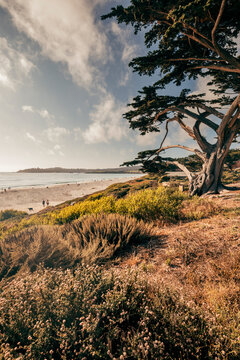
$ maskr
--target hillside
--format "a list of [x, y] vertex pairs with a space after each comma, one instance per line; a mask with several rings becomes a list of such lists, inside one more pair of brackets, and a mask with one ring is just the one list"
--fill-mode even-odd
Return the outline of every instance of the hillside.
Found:
[[51, 208], [32, 216], [14, 213], [13, 217], [0, 221], [0, 268], [1, 284], [0, 307], [0, 346], [2, 359], [106, 359], [111, 358], [128, 359], [240, 359], [240, 324], [239, 320], [240, 268], [240, 191], [227, 191], [208, 199], [191, 198], [185, 193], [178, 192], [178, 182], [171, 182], [170, 187], [161, 187], [161, 178], [150, 176], [126, 183], [114, 185], [102, 192]]

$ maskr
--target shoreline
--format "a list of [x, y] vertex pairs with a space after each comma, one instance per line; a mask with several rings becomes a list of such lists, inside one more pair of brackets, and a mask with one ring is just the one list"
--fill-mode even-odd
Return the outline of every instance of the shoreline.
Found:
[[11, 209], [20, 211], [24, 211], [30, 214], [37, 213], [47, 207], [42, 205], [42, 200], [49, 201], [49, 206], [55, 206], [64, 202], [70, 200], [94, 193], [105, 189], [109, 186], [118, 183], [128, 182], [139, 177], [137, 176], [126, 178], [120, 178], [105, 180], [95, 180], [90, 182], [57, 184], [52, 185], [15, 188], [8, 189], [0, 192], [0, 211]]

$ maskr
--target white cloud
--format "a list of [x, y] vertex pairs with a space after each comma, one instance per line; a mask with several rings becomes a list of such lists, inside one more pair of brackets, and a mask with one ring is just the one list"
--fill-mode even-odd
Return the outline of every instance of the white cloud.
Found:
[[16, 86], [23, 81], [24, 77], [28, 76], [34, 66], [31, 61], [27, 59], [25, 55], [19, 51], [14, 49], [9, 43], [6, 38], [0, 37], [0, 85], [10, 88], [11, 90], [15, 90]]
[[130, 77], [131, 73], [129, 69], [127, 69], [123, 77], [120, 79], [119, 84], [121, 86], [125, 86], [127, 83]]
[[22, 107], [22, 111], [25, 112], [29, 112], [33, 113], [34, 111], [33, 107], [28, 105], [23, 105]]
[[39, 110], [34, 108], [33, 106], [27, 105], [23, 105], [22, 107], [22, 111], [25, 112], [37, 113], [38, 114], [43, 118], [48, 120], [53, 119], [54, 119], [54, 115], [51, 114], [47, 111], [49, 110], [43, 109]]
[[50, 119], [54, 117], [54, 116], [49, 114], [49, 112], [45, 109], [41, 109], [43, 110], [39, 110], [38, 112], [41, 117], [45, 119]]
[[0, 84], [13, 90], [14, 90], [14, 85], [13, 83], [4, 70], [5, 69], [1, 69], [0, 76]]
[[64, 154], [62, 150], [62, 147], [58, 144], [57, 143], [54, 147], [54, 153], [61, 156], [64, 156]]
[[191, 92], [191, 95], [197, 95], [201, 93], [205, 93], [206, 94], [205, 97], [206, 100], [213, 100], [217, 98], [217, 95], [213, 95], [215, 94], [211, 92], [210, 89], [217, 89], [212, 85], [211, 87], [206, 84], [211, 81], [211, 77], [209, 76], [207, 76], [203, 78], [202, 77], [198, 78], [197, 82], [196, 83], [196, 87], [195, 91]]
[[[100, 21], [96, 22], [93, 15], [94, 7], [100, 3], [96, 0], [87, 1], [85, 0], [20, 0], [0, 0], [0, 5], [9, 11], [13, 21], [17, 28], [40, 45], [43, 54], [55, 62], [63, 63], [67, 68], [73, 79], [77, 84], [85, 86], [89, 88], [92, 86], [96, 87], [96, 77], [100, 76], [96, 66], [96, 62], [105, 63], [108, 55], [107, 38], [102, 29], [104, 25]], [[28, 64], [22, 59], [22, 66], [28, 72]]]
[[26, 132], [26, 137], [30, 140], [35, 143], [39, 143], [42, 141], [37, 140], [33, 135], [28, 132]]
[[153, 133], [148, 133], [145, 135], [140, 135], [140, 134], [136, 136], [136, 141], [137, 145], [142, 146], [154, 146], [158, 137], [159, 137], [159, 133], [155, 133], [151, 132]]
[[62, 151], [61, 149], [63, 148], [58, 144], [57, 144], [52, 148], [54, 149], [48, 149], [47, 152], [49, 155], [56, 156], [56, 155], [65, 156], [65, 155]]
[[112, 22], [111, 27], [112, 25], [111, 29], [113, 33], [117, 38], [123, 48], [122, 53], [122, 61], [128, 64], [131, 59], [136, 55], [138, 49], [137, 45], [130, 42], [130, 37], [132, 32], [131, 30], [127, 28], [128, 29], [121, 28], [116, 22]]
[[61, 149], [61, 146], [58, 144], [57, 143], [54, 147], [54, 149], [58, 151], [59, 150]]
[[110, 140], [114, 140], [119, 141], [123, 138], [128, 136], [128, 129], [127, 122], [122, 120], [122, 115], [126, 110], [126, 106], [121, 104], [117, 104], [115, 99], [111, 94], [107, 94], [97, 106], [96, 104], [94, 111], [90, 114], [90, 118], [92, 122], [86, 130], [81, 133], [83, 137], [85, 142], [89, 144], [94, 143], [98, 143], [103, 142], [107, 143]]
[[49, 141], [54, 142], [54, 143], [59, 141], [62, 138], [70, 134], [70, 131], [68, 129], [61, 127], [52, 127], [47, 129], [43, 132], [46, 137], [47, 137]]
[[[139, 46], [138, 46], [132, 42], [131, 38], [132, 32], [130, 29], [120, 27], [116, 22], [112, 22], [111, 25], [111, 29], [117, 40], [119, 42], [122, 49], [122, 53], [121, 58], [122, 62], [126, 65], [130, 62], [130, 60], [136, 56], [139, 48]], [[125, 86], [127, 83], [130, 77], [131, 72], [130, 71], [128, 67], [127, 65], [125, 70], [124, 69], [124, 74], [121, 78], [119, 82], [120, 87], [121, 86]]]

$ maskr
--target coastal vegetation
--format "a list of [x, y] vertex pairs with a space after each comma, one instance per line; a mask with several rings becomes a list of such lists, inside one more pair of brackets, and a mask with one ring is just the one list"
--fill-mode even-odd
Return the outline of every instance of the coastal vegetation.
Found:
[[77, 269], [74, 273], [70, 271], [40, 269], [32, 275], [26, 275], [19, 279], [15, 279], [2, 291], [0, 309], [0, 345], [4, 359], [146, 359], [210, 359], [223, 358], [222, 354], [226, 352], [226, 342], [213, 320], [206, 317], [192, 302], [188, 303], [180, 299], [178, 294], [172, 293], [161, 285], [155, 286], [147, 280], [147, 273], [126, 271], [106, 273], [103, 269], [93, 266], [84, 266]]
[[239, 340], [239, 267], [240, 261], [238, 249], [239, 237], [240, 196], [235, 196], [232, 201], [191, 197], [186, 192], [178, 191], [179, 181], [171, 180], [170, 187], [161, 185], [165, 178], [151, 175], [125, 183], [113, 185], [101, 192], [47, 209], [37, 214], [14, 217], [1, 221], [0, 258], [0, 359], [57, 359], [150, 359], [154, 358], [177, 359], [180, 353], [183, 359], [238, 359], [240, 355]]
[[8, 210], [0, 211], [0, 221], [2, 221], [12, 218], [22, 218], [27, 215], [27, 213], [22, 211], [12, 210], [14, 209], [10, 209]]

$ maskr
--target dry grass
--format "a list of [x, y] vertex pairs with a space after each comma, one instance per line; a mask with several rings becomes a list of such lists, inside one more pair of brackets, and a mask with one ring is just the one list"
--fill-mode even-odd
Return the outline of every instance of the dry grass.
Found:
[[41, 263], [46, 267], [56, 268], [63, 267], [61, 268], [74, 267], [78, 262], [92, 263], [105, 262], [118, 254], [134, 243], [137, 244], [144, 241], [148, 241], [153, 235], [153, 227], [141, 221], [128, 217], [115, 214], [86, 216], [69, 224], [58, 226], [43, 225], [31, 227], [9, 236], [0, 242], [0, 278], [12, 276], [19, 272], [32, 271]]
[[216, 201], [210, 199], [195, 197], [191, 199], [185, 200], [181, 209], [181, 215], [182, 219], [189, 220], [199, 220], [201, 219], [210, 217], [220, 212], [221, 211], [221, 207], [220, 205], [216, 203]]
[[[222, 334], [225, 345], [226, 354], [221, 358], [226, 359], [238, 359], [240, 352], [240, 320], [239, 316], [240, 296], [240, 215], [239, 211], [240, 201], [239, 195], [232, 196], [227, 195], [218, 197], [211, 200], [218, 209], [220, 205], [222, 209], [217, 215], [196, 221], [164, 227], [158, 231], [159, 240], [151, 240], [148, 248], [141, 246], [134, 248], [134, 258], [132, 255], [117, 265], [121, 267], [136, 268], [151, 267], [151, 281], [169, 286], [173, 291], [180, 291], [185, 301], [192, 301], [202, 308], [204, 312], [209, 312], [216, 320], [216, 325]], [[212, 205], [206, 208], [211, 213]]]

